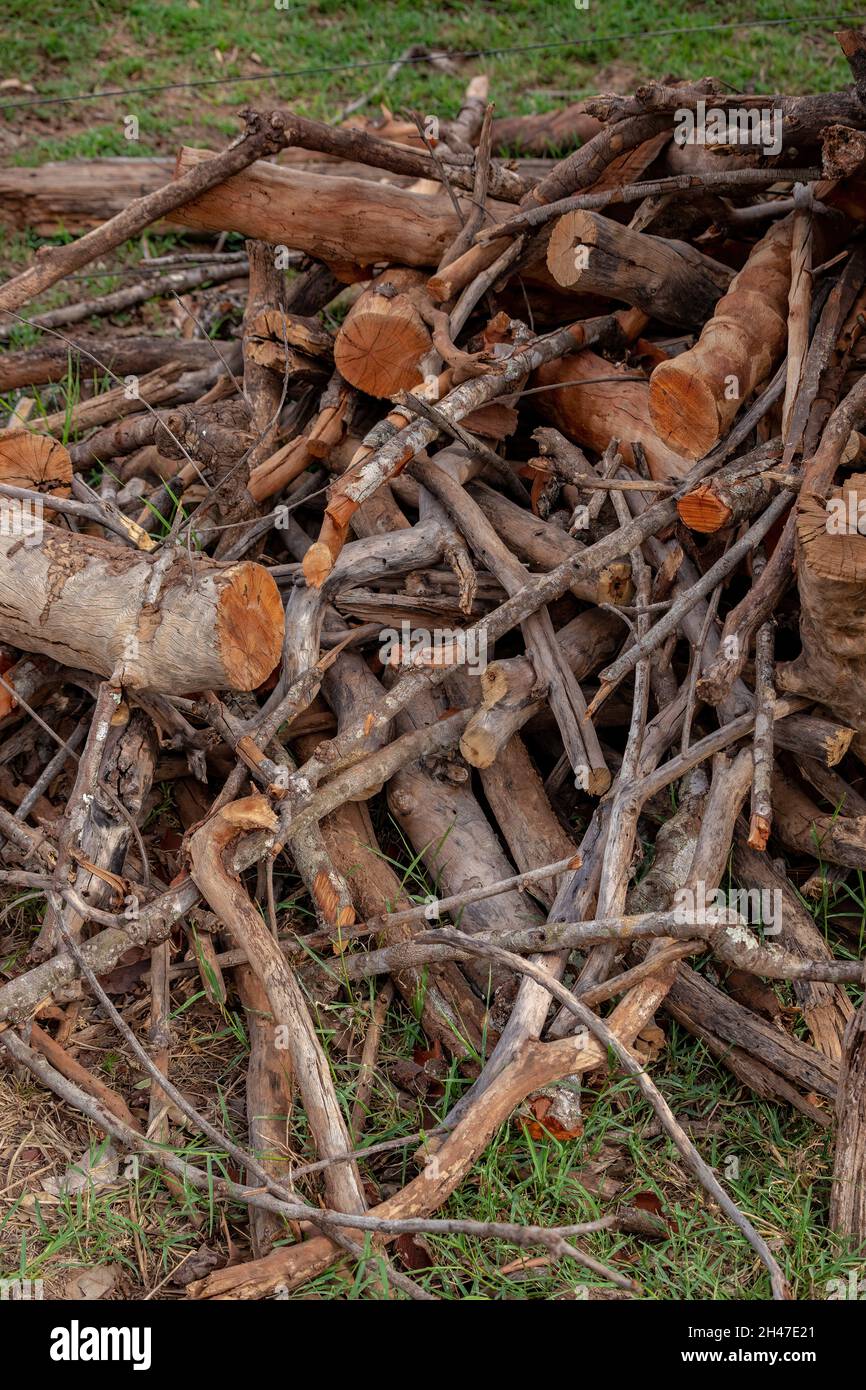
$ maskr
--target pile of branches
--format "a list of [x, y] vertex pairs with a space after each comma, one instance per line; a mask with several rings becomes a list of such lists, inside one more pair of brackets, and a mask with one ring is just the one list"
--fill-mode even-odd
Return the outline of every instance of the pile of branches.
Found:
[[[47, 910], [29, 961], [0, 983], [0, 1050], [177, 1188], [187, 1183], [249, 1207], [251, 1256], [190, 1285], [194, 1297], [255, 1297], [296, 1288], [373, 1237], [384, 1253], [399, 1234], [464, 1230], [575, 1258], [619, 1290], [635, 1286], [574, 1243], [594, 1228], [635, 1228], [636, 1214], [615, 1208], [594, 1226], [540, 1230], [435, 1217], [505, 1120], [527, 1106], [559, 1137], [579, 1133], [579, 1078], [615, 1066], [634, 1081], [702, 1188], [763, 1260], [775, 1298], [788, 1293], [777, 1259], [683, 1131], [649, 1075], [654, 1016], [670, 1015], [754, 1093], [836, 1126], [831, 1224], [843, 1239], [866, 1241], [866, 1044], [846, 986], [863, 980], [863, 961], [831, 952], [804, 904], [866, 864], [866, 544], [857, 527], [866, 391], [861, 334], [866, 306], [866, 62], [861, 34], [841, 35], [856, 81], [847, 91], [800, 97], [734, 95], [711, 80], [597, 98], [542, 121], [494, 122], [485, 79], [474, 79], [456, 121], [320, 124], [284, 112], [246, 113], [246, 133], [222, 154], [182, 148], [174, 174], [68, 244], [46, 248], [0, 291], [5, 335], [23, 320], [44, 330], [38, 345], [0, 359], [0, 389], [21, 395], [0, 441], [0, 846], [2, 884], [44, 895]], [[472, 1084], [417, 1150], [418, 1176], [377, 1202], [361, 1131], [389, 1011], [418, 1007], [425, 1036]], [[171, 989], [196, 970], [215, 1005], [236, 994], [248, 1017], [248, 1145], [241, 1148], [172, 1084]], [[219, 242], [190, 263], [148, 264], [132, 287], [28, 319], [23, 306], [162, 219]], [[75, 1035], [49, 1028], [79, 991], [91, 992], [153, 1084], [145, 1117], [74, 1057]], [[370, 1014], [352, 1117], [343, 1112], [315, 1013], [375, 976], [381, 985]], [[183, 306], [180, 335], [76, 334], [70, 326], [164, 295]], [[133, 947], [149, 956], [150, 1029], [144, 1046], [102, 983]], [[46, 228], [71, 184], [83, 227], [90, 181], [38, 169], [8, 212]], [[436, 897], [414, 904], [379, 843], [391, 819], [436, 884]], [[168, 871], [143, 825], [167, 781], [185, 834]], [[76, 373], [117, 383], [51, 415], [28, 418], [34, 394]], [[170, 1116], [180, 1111], [226, 1159], [220, 1177], [172, 1153]], [[316, 914], [305, 928], [276, 909], [287, 874], [301, 879]], [[304, 1112], [310, 1150], [303, 1168], [279, 1155], [293, 1107]], [[718, 896], [729, 875], [773, 910], [759, 923]], [[562, 159], [499, 159], [502, 146], [537, 156], [547, 137], [579, 147]], [[707, 124], [708, 107], [728, 143], [681, 142], [679, 132]], [[414, 1297], [431, 1297], [393, 1262], [388, 1278]], [[796, 1007], [779, 1010], [773, 983], [789, 981]], [[224, 251], [224, 232], [246, 236], [246, 252]], [[208, 283], [196, 316], [182, 297]]]

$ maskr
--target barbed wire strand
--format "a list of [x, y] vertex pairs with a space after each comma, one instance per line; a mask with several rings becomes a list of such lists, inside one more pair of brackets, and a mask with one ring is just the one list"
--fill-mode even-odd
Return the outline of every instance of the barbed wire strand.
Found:
[[[37, 97], [0, 106], [0, 112], [43, 106], [108, 99], [168, 91], [193, 90], [215, 86], [224, 86], [393, 66], [399, 60], [404, 67], [429, 62], [429, 53], [361, 61], [313, 66], [294, 70], [281, 70], [245, 76], [215, 78], [108, 90], [101, 92], [81, 93], [66, 97]], [[497, 56], [564, 48], [588, 47], [606, 43], [619, 43], [634, 39], [683, 36], [706, 32], [790, 25], [809, 25], [833, 23], [856, 23], [866, 19], [864, 15], [805, 15], [692, 25], [686, 28], [670, 28], [588, 36], [549, 42], [451, 51], [441, 50], [444, 56], [454, 59]]]

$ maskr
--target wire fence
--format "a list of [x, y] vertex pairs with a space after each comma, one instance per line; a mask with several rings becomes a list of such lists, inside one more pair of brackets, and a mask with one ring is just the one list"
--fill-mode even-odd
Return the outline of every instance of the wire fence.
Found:
[[[0, 105], [0, 113], [29, 108], [101, 100], [171, 91], [194, 90], [210, 87], [237, 85], [335, 73], [421, 64], [431, 61], [429, 53], [411, 54], [386, 58], [322, 65], [241, 76], [200, 79], [192, 81], [120, 88], [61, 97], [37, 97]], [[864, 15], [805, 15], [688, 25], [683, 28], [629, 31], [617, 34], [600, 34], [541, 43], [460, 50], [443, 50], [443, 56], [453, 59], [466, 59], [602, 45], [665, 37], [690, 36], [700, 33], [793, 25], [858, 24], [866, 20]]]

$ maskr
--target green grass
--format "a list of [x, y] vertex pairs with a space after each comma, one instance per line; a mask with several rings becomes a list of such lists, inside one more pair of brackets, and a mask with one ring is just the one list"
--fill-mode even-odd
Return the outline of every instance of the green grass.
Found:
[[[820, 12], [813, 0], [792, 0], [788, 3], [711, 3], [676, 12], [661, 0], [591, 0], [585, 12], [566, 0], [487, 0], [431, 6], [402, 1], [374, 8], [358, 0], [328, 0], [276, 10], [273, 0], [258, 0], [240, 7], [225, 0], [137, 0], [122, 6], [91, 0], [73, 0], [62, 6], [47, 0], [11, 0], [3, 13], [6, 69], [35, 86], [39, 97], [66, 97], [94, 91], [289, 72], [299, 76], [135, 95], [113, 100], [0, 111], [0, 122], [25, 123], [28, 138], [13, 150], [12, 161], [32, 165], [43, 159], [164, 152], [192, 134], [218, 143], [239, 129], [234, 113], [245, 104], [284, 104], [316, 118], [334, 119], [346, 104], [367, 93], [397, 112], [408, 106], [445, 118], [455, 114], [469, 74], [487, 71], [499, 115], [532, 113], [601, 89], [621, 88], [652, 77], [716, 75], [735, 86], [758, 90], [821, 90], [848, 80], [847, 67], [832, 36], [833, 23], [702, 31], [701, 26], [755, 19], [796, 18]], [[414, 43], [455, 52], [572, 42], [575, 46], [493, 54], [465, 61], [449, 74], [423, 64], [406, 65], [389, 81], [386, 66]], [[141, 140], [134, 144], [123, 137], [123, 116], [138, 116]], [[848, 3], [836, 12], [857, 18], [860, 9]], [[8, 103], [29, 99], [29, 93], [10, 93]], [[654, 30], [678, 30], [677, 34], [652, 37]]]
[[[36, 90], [0, 93], [0, 146], [4, 163], [29, 167], [51, 159], [171, 155], [183, 142], [222, 147], [241, 130], [237, 112], [245, 106], [287, 106], [314, 117], [333, 121], [356, 98], [367, 96], [366, 114], [375, 115], [379, 103], [398, 113], [410, 109], [447, 119], [457, 113], [467, 81], [478, 70], [488, 73], [498, 116], [539, 113], [598, 90], [629, 90], [642, 79], [715, 75], [736, 88], [789, 92], [830, 89], [849, 80], [848, 69], [832, 33], [846, 13], [857, 18], [857, 5], [844, 4], [835, 22], [813, 25], [804, 20], [780, 27], [712, 30], [702, 26], [762, 18], [802, 18], [822, 9], [812, 0], [793, 0], [788, 4], [711, 3], [673, 14], [663, 0], [595, 0], [583, 12], [569, 0], [486, 0], [432, 7], [399, 1], [375, 10], [357, 0], [331, 0], [279, 10], [268, 0], [240, 7], [225, 0], [138, 0], [124, 7], [95, 0], [72, 0], [63, 6], [48, 0], [9, 0], [3, 15], [6, 69]], [[107, 293], [125, 281], [111, 273], [141, 260], [138, 242], [113, 254], [110, 265], [49, 289], [27, 313], [43, 312], [77, 298]], [[151, 87], [304, 70], [300, 76], [12, 109], [21, 102], [141, 86]], [[390, 80], [387, 65], [414, 44], [456, 52], [529, 46], [528, 52], [504, 52], [457, 62], [445, 73], [426, 63], [407, 64]], [[3, 273], [11, 274], [29, 264], [41, 239], [28, 233], [4, 237], [0, 252]], [[148, 234], [152, 255], [188, 245], [179, 237]], [[19, 324], [12, 333], [11, 347], [29, 347], [39, 340], [38, 332]], [[123, 121], [132, 115], [139, 121], [139, 140], [126, 140]], [[530, 46], [588, 39], [592, 43], [548, 49]], [[105, 320], [94, 319], [83, 329], [106, 330]], [[674, 35], [651, 37], [654, 30], [678, 30]]]
[[[502, 1126], [438, 1216], [552, 1226], [593, 1221], [621, 1204], [641, 1206], [662, 1218], [667, 1229], [658, 1237], [603, 1231], [579, 1241], [588, 1254], [634, 1279], [649, 1300], [768, 1300], [767, 1273], [738, 1231], [707, 1201], [631, 1080], [611, 1071], [582, 1078], [583, 1133], [570, 1141], [530, 1134], [524, 1105]], [[797, 1299], [827, 1299], [836, 1280], [863, 1266], [827, 1228], [832, 1162], [832, 1131], [742, 1088], [701, 1043], [662, 1014], [665, 1046], [651, 1068], [657, 1085], [706, 1160], [773, 1250]], [[126, 1297], [140, 1297], [156, 1288], [201, 1243], [226, 1256], [228, 1235], [242, 1252], [247, 1238], [247, 1211], [198, 1191], [171, 1192], [159, 1176], [145, 1169], [126, 1177], [122, 1174], [112, 1188], [44, 1201], [35, 1180], [0, 1194], [0, 1277], [44, 1279], [49, 1297], [81, 1266], [114, 1263]], [[581, 1300], [618, 1296], [605, 1281], [571, 1261], [545, 1262], [538, 1250], [462, 1235], [428, 1235], [417, 1254], [411, 1277], [444, 1300]], [[405, 1137], [406, 1145], [360, 1164], [365, 1181], [382, 1196], [415, 1176], [416, 1135], [435, 1128], [470, 1081], [453, 1062], [442, 1068], [435, 1087], [421, 1098], [394, 1084], [394, 1067], [427, 1046], [415, 1008], [398, 1003], [389, 1009], [362, 1144]], [[190, 976], [173, 990], [173, 1075], [178, 1085], [240, 1144], [245, 1142], [243, 1102], [248, 1043], [243, 1017], [232, 995], [221, 1007], [208, 1005], [197, 978]], [[328, 1055], [345, 1116], [350, 1115], [358, 1081], [359, 1053], [377, 982], [368, 980], [336, 1000], [314, 986], [313, 1017]], [[24, 1139], [31, 1129], [59, 1170], [86, 1145], [86, 1128], [29, 1080], [9, 1077], [0, 1102]], [[382, 1263], [373, 1251], [358, 1264], [334, 1267], [289, 1297], [352, 1300], [381, 1297]], [[840, 924], [849, 946], [866, 931], [862, 877], [812, 907], [838, 954]], [[83, 1054], [133, 1105], [145, 1103], [150, 1083], [105, 1027], [99, 1044]], [[380, 813], [376, 830], [407, 896], [421, 902], [436, 884], [394, 826]], [[232, 1172], [226, 1156], [174, 1123], [172, 1151], [218, 1175]], [[287, 1147], [299, 1164], [314, 1158], [302, 1108], [298, 1106], [288, 1122]], [[281, 920], [309, 926], [306, 902], [288, 881], [279, 908]], [[39, 929], [32, 903], [19, 910], [26, 939]], [[298, 1188], [309, 1200], [318, 1200], [317, 1179], [307, 1177]], [[778, 986], [780, 1003], [792, 1005], [790, 988]], [[169, 1282], [155, 1296], [183, 1296]]]
[[[500, 1130], [441, 1214], [457, 1218], [553, 1225], [592, 1221], [612, 1209], [613, 1200], [596, 1195], [586, 1174], [603, 1160], [621, 1185], [615, 1201], [647, 1203], [668, 1223], [667, 1235], [650, 1239], [605, 1232], [580, 1241], [588, 1253], [636, 1279], [651, 1300], [769, 1298], [767, 1275], [739, 1233], [709, 1206], [630, 1083], [612, 1076], [598, 1091], [584, 1091], [585, 1131], [579, 1140], [531, 1139], [518, 1115]], [[744, 1095], [699, 1046], [672, 1025], [665, 1057], [656, 1069], [658, 1083], [682, 1122], [695, 1126], [698, 1146], [774, 1251], [798, 1299], [826, 1298], [828, 1282], [859, 1266], [825, 1230], [832, 1156], [827, 1133], [777, 1107]], [[29, 1199], [24, 1235], [21, 1202], [12, 1203], [0, 1228], [0, 1238], [19, 1232], [6, 1246], [0, 1277], [44, 1278], [56, 1288], [73, 1268], [119, 1261], [133, 1296], [154, 1285], [200, 1242], [223, 1248], [222, 1210], [236, 1241], [245, 1238], [244, 1208], [210, 1201], [207, 1193], [190, 1190], [178, 1199], [155, 1174], [142, 1169], [133, 1182], [120, 1180], [111, 1191], [75, 1194], [48, 1205]], [[444, 1299], [558, 1299], [604, 1297], [612, 1292], [603, 1280], [568, 1261], [507, 1270], [522, 1254], [513, 1244], [464, 1236], [426, 1236], [433, 1268], [412, 1272], [421, 1284]], [[396, 1106], [384, 1083], [379, 1081], [366, 1131], [370, 1144], [431, 1127], [430, 1108], [441, 1116], [454, 1098], [453, 1091], [417, 1110]], [[373, 1295], [380, 1268], [374, 1259], [356, 1271], [330, 1270], [297, 1294], [346, 1299]], [[237, 1093], [246, 1056], [235, 1014], [225, 1027], [193, 1034], [196, 1048], [230, 1048], [219, 1082], [222, 1093]], [[373, 1182], [400, 1185], [414, 1176], [412, 1146], [373, 1158], [362, 1169]], [[419, 1038], [413, 1019], [393, 1019], [384, 1041], [381, 1069], [410, 1052]], [[192, 1141], [171, 1151], [221, 1175], [229, 1171], [225, 1156]], [[337, 1062], [335, 1069], [340, 1097], [348, 1109], [354, 1089], [353, 1067]], [[216, 1118], [242, 1141], [237, 1113], [218, 1103]], [[301, 1116], [293, 1125], [292, 1146], [297, 1154], [309, 1150]], [[15, 1101], [25, 1111], [33, 1089], [23, 1082]], [[137, 1234], [148, 1276], [143, 1282], [133, 1232]], [[326, 1020], [320, 1034], [327, 1045], [333, 1034]], [[114, 1057], [111, 1080], [117, 1084], [119, 1067]]]

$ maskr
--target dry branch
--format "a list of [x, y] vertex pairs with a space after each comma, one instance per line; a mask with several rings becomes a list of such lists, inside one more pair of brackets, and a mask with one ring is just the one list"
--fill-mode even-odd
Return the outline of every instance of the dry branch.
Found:
[[[688, 1168], [765, 1264], [776, 1298], [788, 1292], [774, 1255], [689, 1142], [650, 1079], [664, 1014], [677, 1021], [744, 1089], [836, 1133], [831, 1223], [845, 1239], [864, 1240], [862, 1021], [847, 991], [864, 980], [846, 915], [830, 909], [824, 938], [803, 903], [866, 868], [863, 539], [866, 264], [856, 231], [866, 212], [861, 39], [846, 37], [856, 87], [818, 97], [754, 97], [703, 83], [648, 86], [512, 125], [495, 122], [482, 75], [434, 140], [420, 118], [331, 127], [284, 112], [247, 116], [247, 133], [223, 155], [181, 149], [173, 182], [124, 162], [91, 170], [109, 222], [74, 243], [49, 248], [0, 292], [8, 336], [25, 301], [118, 244], [165, 217], [206, 235], [112, 291], [35, 315], [39, 344], [3, 358], [0, 391], [11, 396], [0, 442], [0, 886], [49, 904], [28, 962], [10, 954], [0, 992], [0, 1046], [82, 1116], [163, 1171], [173, 1194], [185, 1183], [234, 1208], [229, 1262], [192, 1285], [193, 1298], [252, 1298], [293, 1291], [340, 1259], [380, 1260], [395, 1235], [462, 1232], [578, 1260], [594, 1279], [633, 1293], [631, 1277], [571, 1245], [568, 1231], [435, 1217], [516, 1110], [566, 1141], [578, 1131], [581, 1077], [604, 1095], [610, 1057], [643, 1093]], [[235, 1090], [247, 1109], [244, 1148], [182, 1094], [171, 1022], [190, 987], [202, 1012], [235, 1011], [250, 1036]], [[777, 101], [784, 114], [783, 152], [714, 152], [671, 144], [677, 114], [707, 99], [734, 120]], [[75, 1057], [90, 993], [150, 1081], [146, 1135], [130, 1098]], [[23, 174], [6, 216], [19, 220], [28, 189], [39, 224], [63, 213], [88, 226], [87, 195], [56, 170]], [[405, 1141], [372, 1134], [380, 1096], [401, 1107], [417, 1100], [427, 1131], [413, 1178], [375, 1161]], [[505, 131], [527, 144], [563, 133], [566, 157], [516, 168], [491, 158]], [[233, 1164], [231, 1179], [177, 1157], [177, 1113]], [[153, 300], [146, 321], [75, 339], [57, 329]], [[122, 1009], [100, 983], [131, 955], [137, 965]], [[776, 932], [751, 911], [753, 892], [780, 905]], [[414, 1298], [431, 1293], [387, 1264], [389, 1282]], [[164, 834], [167, 786], [186, 835]], [[207, 241], [235, 230], [250, 238], [243, 253]], [[729, 868], [746, 902], [718, 902]], [[197, 293], [166, 313], [165, 290]], [[579, 1232], [621, 1227], [612, 1211]], [[411, 1062], [393, 1053], [410, 1034], [418, 1046]]]

